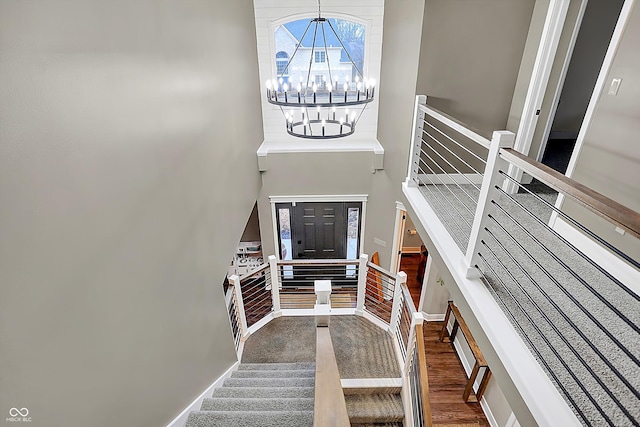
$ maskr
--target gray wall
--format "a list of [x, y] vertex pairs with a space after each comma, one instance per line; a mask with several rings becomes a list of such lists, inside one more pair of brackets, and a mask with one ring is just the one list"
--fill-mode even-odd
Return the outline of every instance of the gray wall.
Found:
[[[222, 293], [222, 280], [260, 188], [255, 151], [262, 139], [253, 3], [248, 0], [230, 2], [195, 0], [184, 2], [69, 0], [65, 2], [0, 0], [0, 415], [4, 421], [11, 407], [28, 407], [33, 426], [161, 426], [169, 422], [236, 360]], [[246, 116], [259, 119], [252, 127], [238, 121]], [[230, 69], [235, 80], [246, 84], [230, 87]]]
[[[637, 42], [640, 38], [640, 7], [636, 4], [627, 25], [610, 71], [607, 76], [603, 93], [597, 94], [598, 99], [592, 122], [587, 130], [572, 178], [640, 213], [640, 146], [637, 142], [640, 129], [640, 59]], [[637, 239], [628, 235], [621, 236], [614, 231], [614, 226], [602, 220], [594, 218], [575, 206], [567, 206], [565, 210], [575, 215], [587, 225], [599, 231], [607, 239], [636, 259], [640, 259], [640, 243]], [[612, 78], [622, 78], [622, 83], [616, 97], [607, 93]]]
[[417, 93], [429, 96], [427, 103], [461, 121], [485, 136], [490, 137], [492, 132], [506, 127], [522, 56], [534, 6], [536, 0], [455, 0], [425, 0]]
[[247, 222], [240, 241], [261, 241], [260, 230], [260, 226], [257, 205], [256, 203]]

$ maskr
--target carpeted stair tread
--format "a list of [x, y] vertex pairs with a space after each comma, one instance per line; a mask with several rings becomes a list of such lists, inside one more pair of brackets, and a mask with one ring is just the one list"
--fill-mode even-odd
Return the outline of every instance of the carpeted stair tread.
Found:
[[313, 387], [223, 387], [214, 390], [213, 395], [214, 398], [240, 398], [244, 397], [249, 398], [313, 398], [315, 391]]
[[314, 398], [270, 398], [210, 398], [204, 399], [201, 407], [201, 411], [293, 411], [313, 411], [314, 407]]
[[190, 414], [185, 427], [299, 427], [313, 427], [313, 411], [260, 411], [244, 412], [222, 411], [195, 411]]
[[238, 366], [238, 371], [253, 370], [315, 370], [315, 362], [299, 362], [297, 363], [243, 363]]
[[345, 396], [346, 405], [349, 418], [352, 423], [373, 423], [396, 422], [402, 421], [404, 417], [404, 413], [401, 396], [398, 394], [358, 394]]
[[223, 382], [223, 387], [313, 387], [315, 384], [315, 378], [228, 378]]
[[231, 378], [306, 378], [315, 377], [315, 370], [243, 370], [241, 371], [236, 371], [232, 373]]

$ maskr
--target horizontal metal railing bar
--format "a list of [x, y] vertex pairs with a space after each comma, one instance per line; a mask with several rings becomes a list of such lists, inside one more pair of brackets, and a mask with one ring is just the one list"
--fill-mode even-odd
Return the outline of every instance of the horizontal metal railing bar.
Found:
[[491, 143], [490, 140], [467, 128], [468, 126], [452, 118], [446, 114], [432, 107], [424, 105], [418, 104], [419, 110], [441, 122], [450, 128], [488, 149]]
[[439, 184], [445, 186], [449, 191], [460, 203], [469, 213], [473, 214], [473, 213], [462, 200], [460, 200], [456, 194], [447, 186], [452, 185], [456, 185], [472, 202], [477, 203], [476, 199], [468, 194], [457, 182], [450, 184], [445, 183], [442, 177], [443, 174], [446, 175], [446, 171], [428, 154], [421, 150], [425, 156], [427, 156], [432, 163], [437, 166], [443, 172], [440, 174], [436, 173], [427, 162], [422, 159], [422, 157], [419, 158], [419, 162], [421, 162], [427, 167], [428, 167], [431, 174], [426, 174], [424, 169], [419, 166], [419, 172], [423, 172], [418, 176], [424, 176], [428, 178], [432, 185], [439, 185], [435, 182], [430, 177], [435, 177], [439, 182]]
[[[561, 264], [571, 275], [590, 291], [595, 296], [629, 326], [637, 332], [640, 333], [637, 325], [631, 321], [574, 271], [570, 268], [536, 238], [527, 230], [522, 228], [525, 233], [531, 238], [548, 254], [557, 262]], [[558, 288], [593, 322], [629, 357], [633, 360], [636, 365], [640, 366], [640, 360], [635, 356], [603, 325], [591, 314], [590, 310], [586, 308], [568, 291], [554, 278], [552, 278]], [[553, 276], [547, 270], [543, 268], [535, 258], [518, 242], [516, 242], [518, 245], [539, 268], [549, 277]], [[517, 221], [507, 213], [507, 214], [513, 222]], [[502, 206], [496, 205], [499, 209], [503, 210]], [[519, 227], [521, 225], [516, 223]]]
[[373, 269], [385, 276], [389, 277], [391, 279], [395, 282], [397, 276], [387, 270], [371, 262], [368, 262], [367, 265], [368, 267]]
[[[534, 279], [531, 275], [505, 247], [493, 233], [489, 229], [485, 228], [486, 231], [507, 255], [511, 261], [517, 265], [522, 272], [529, 280], [556, 310], [570, 326], [600, 358], [627, 387], [636, 397], [640, 399], [640, 394], [637, 390], [602, 353], [598, 348], [567, 315], [564, 311]], [[519, 281], [515, 281], [516, 284], [556, 332], [560, 335], [561, 333], [555, 325], [555, 324], [533, 299]], [[559, 286], [559, 282], [539, 264], [531, 254], [518, 244], [521, 248], [536, 265], [551, 279]], [[579, 302], [575, 302], [581, 310], [585, 312], [585, 308]], [[596, 323], [603, 330], [603, 326], [596, 322]], [[574, 347], [566, 343], [572, 350]], [[499, 223], [498, 225], [506, 232], [506, 231]], [[512, 240], [516, 241], [516, 239], [510, 236]], [[582, 357], [576, 353], [577, 358]], [[510, 277], [514, 276], [509, 272]], [[637, 365], [637, 358], [635, 361]], [[497, 222], [494, 217], [494, 221]]]
[[285, 260], [277, 262], [278, 266], [295, 266], [310, 265], [314, 266], [329, 265], [358, 265], [360, 260], [334, 259], [297, 259], [295, 260]]
[[[500, 170], [499, 173], [542, 203], [551, 209], [564, 219], [566, 220], [593, 239], [607, 248], [640, 270], [640, 262], [632, 258], [613, 245], [567, 214], [539, 196], [539, 195], [530, 190], [515, 179], [511, 177], [503, 171]], [[588, 262], [595, 266], [596, 263], [580, 251], [580, 255]], [[617, 281], [607, 272], [606, 272], [599, 267], [603, 272], [609, 276], [612, 280]], [[640, 298], [637, 294], [633, 293], [636, 299], [640, 299]], [[571, 244], [572, 248], [577, 251], [577, 249]]]
[[[480, 161], [486, 164], [487, 160], [481, 157], [450, 136], [446, 134], [441, 130], [436, 127], [431, 123], [425, 120], [423, 122], [439, 133], [446, 138], [457, 145], [471, 155]], [[424, 128], [423, 131], [424, 133]]]
[[[475, 167], [471, 166], [468, 162], [463, 159], [450, 149], [443, 144], [427, 131], [423, 130], [424, 134], [437, 143], [443, 148], [471, 170], [477, 174], [483, 175], [483, 172], [478, 171]], [[460, 173], [463, 173], [457, 168], [448, 160], [445, 157], [432, 147], [432, 144], [428, 143], [425, 139], [421, 139], [423, 144], [431, 148], [434, 152], [438, 153], [439, 157], [443, 159], [450, 167]]]
[[248, 273], [239, 277], [241, 283], [245, 280], [246, 280], [266, 269], [269, 267], [269, 264], [265, 263], [248, 272]]
[[244, 292], [243, 293], [243, 300], [246, 301], [250, 300], [256, 296], [256, 295], [271, 294], [271, 290], [267, 290], [263, 287], [260, 287], [260, 289], [256, 288], [251, 289], [250, 291]]
[[[602, 414], [602, 409], [579, 381], [575, 374], [570, 370], [568, 365], [560, 356], [557, 350], [550, 344], [548, 340], [542, 333], [538, 327], [530, 318], [520, 305], [520, 303], [514, 297], [506, 286], [503, 280], [498, 276], [493, 268], [483, 255], [479, 252], [479, 256], [482, 262], [493, 274], [507, 291], [516, 304], [529, 320], [533, 327], [546, 343], [549, 348], [564, 367], [569, 374], [582, 390], [587, 397]], [[531, 338], [527, 334], [523, 333], [520, 335], [528, 342], [529, 346], [536, 354], [539, 361], [545, 366], [546, 370], [553, 378], [555, 382], [561, 389], [579, 415], [588, 426], [590, 423], [587, 417], [577, 404], [575, 400], [543, 357], [541, 353], [534, 344]], [[502, 306], [509, 314], [520, 330], [524, 331], [521, 325], [515, 320], [516, 318], [509, 306], [503, 301]], [[485, 282], [490, 283], [489, 279], [478, 265], [473, 266], [479, 271]], [[502, 296], [498, 295], [499, 299], [504, 300]], [[612, 425], [610, 419], [608, 424]]]
[[[372, 288], [378, 286], [378, 284], [385, 284], [388, 286], [383, 286], [382, 289], [385, 290], [385, 288], [389, 288], [393, 288], [395, 284], [395, 281], [391, 281], [387, 279], [383, 278], [378, 279], [378, 278], [367, 277], [366, 282], [369, 286], [367, 286]], [[393, 292], [393, 290], [389, 289], [388, 292]]]
[[[494, 200], [490, 202], [495, 206], [515, 224], [519, 228], [533, 240], [549, 255], [568, 272], [594, 295], [620, 318], [639, 334], [640, 332], [640, 327], [630, 320], [594, 288], [574, 270], [571, 268], [563, 261], [551, 250], [547, 247], [525, 227], [521, 224], [508, 212]], [[521, 208], [540, 221], [546, 228], [546, 224], [518, 203]], [[551, 230], [548, 226], [547, 229]]]
[[[441, 176], [445, 175], [445, 176], [449, 175], [440, 164], [427, 153], [424, 150], [420, 149], [421, 153], [428, 157], [431, 162], [439, 168], [442, 172], [441, 174], [437, 173], [423, 160], [421, 155], [419, 160], [427, 166], [433, 174], [424, 174], [428, 177], [435, 176], [441, 185], [456, 185], [472, 202], [477, 203], [477, 200], [466, 192], [460, 185], [457, 181], [454, 180], [453, 183], [445, 183]], [[424, 144], [428, 147], [435, 153], [448, 163], [456, 172], [458, 176], [459, 175], [469, 182], [472, 186], [478, 190], [481, 189], [474, 183], [458, 169], [452, 165], [439, 153], [430, 146], [429, 144]], [[468, 211], [467, 205], [460, 201], [463, 205]], [[425, 172], [420, 166], [418, 171]], [[430, 182], [433, 182], [430, 177]], [[457, 197], [454, 193], [454, 197], [458, 198]]]
[[624, 229], [636, 237], [640, 239], [640, 214], [629, 208], [556, 171], [551, 168], [528, 157], [512, 149], [502, 148], [500, 154], [505, 160], [554, 189], [563, 193], [581, 205], [587, 208], [599, 216]]
[[[526, 310], [522, 306], [520, 302], [508, 288], [500, 277], [496, 276], [503, 285], [503, 289], [507, 292], [547, 344], [547, 345], [554, 353], [560, 362], [564, 365], [566, 370], [570, 373], [574, 380], [596, 407], [602, 416], [612, 425], [613, 425], [609, 417], [586, 389], [585, 387], [570, 369], [564, 360], [559, 355], [557, 351], [548, 340], [548, 339], [542, 332]], [[590, 366], [570, 344], [566, 338], [555, 326], [549, 319], [548, 321], [550, 325], [558, 335], [562, 341], [574, 354], [585, 368], [615, 403], [625, 414], [629, 419], [633, 420], [632, 416], [596, 374]], [[512, 273], [503, 263], [495, 252], [482, 240], [482, 243], [497, 261], [500, 266], [504, 269], [512, 280], [518, 283]], [[542, 310], [534, 303], [538, 311], [542, 313]], [[486, 265], [491, 269], [494, 270], [490, 265]]]

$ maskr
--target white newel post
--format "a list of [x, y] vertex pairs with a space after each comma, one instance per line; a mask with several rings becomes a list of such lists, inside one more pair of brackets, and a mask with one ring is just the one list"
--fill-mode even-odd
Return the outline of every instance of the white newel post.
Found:
[[485, 234], [483, 231], [489, 221], [488, 214], [493, 211], [491, 200], [496, 191], [494, 187], [501, 186], [504, 179], [499, 172], [499, 170], [506, 172], [508, 168], [509, 164], [498, 155], [501, 148], [512, 148], [515, 140], [515, 133], [508, 131], [494, 131], [488, 156], [481, 189], [470, 235], [469, 243], [467, 248], [465, 260], [467, 271], [467, 278], [479, 277], [478, 271], [473, 266], [477, 264], [479, 260], [478, 253], [482, 239]]
[[397, 274], [395, 283], [393, 299], [392, 310], [390, 322], [390, 332], [394, 334], [398, 326], [399, 320], [399, 312], [401, 307], [400, 303], [400, 299], [402, 294], [402, 286], [406, 284], [407, 277], [406, 273], [401, 271]]
[[419, 106], [426, 106], [427, 98], [425, 95], [417, 95], [415, 104], [414, 113], [412, 140], [412, 145], [409, 168], [409, 178], [410, 176], [409, 184], [413, 186], [419, 186], [419, 166], [421, 150], [424, 121], [425, 114]]
[[243, 337], [247, 337], [249, 334], [243, 300], [240, 280], [237, 275], [233, 275], [229, 277], [230, 284], [234, 287], [236, 295], [236, 303], [237, 313], [240, 323], [242, 334]]
[[357, 300], [356, 309], [356, 315], [364, 315], [364, 308], [366, 289], [368, 270], [368, 254], [362, 254], [359, 259], [358, 274]]
[[271, 279], [271, 287], [272, 297], [273, 313], [274, 317], [279, 317], [282, 315], [280, 303], [280, 295], [279, 291], [281, 287], [280, 278], [278, 270], [277, 259], [273, 254], [268, 257]]

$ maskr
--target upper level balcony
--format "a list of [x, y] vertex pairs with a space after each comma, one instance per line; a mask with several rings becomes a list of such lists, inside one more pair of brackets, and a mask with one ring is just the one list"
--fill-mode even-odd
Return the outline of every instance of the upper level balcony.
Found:
[[[514, 133], [497, 130], [490, 141], [428, 105], [424, 96], [419, 96], [416, 105], [409, 175], [403, 187], [411, 215], [436, 259], [440, 259], [454, 280], [450, 292], [466, 316], [474, 319], [474, 332], [487, 337], [480, 344], [492, 370], [514, 385], [536, 423], [543, 425], [640, 425], [640, 332], [639, 261], [599, 235], [599, 230], [588, 227], [580, 220], [591, 215], [620, 232], [640, 238], [640, 214], [513, 150]], [[533, 178], [532, 184], [524, 184], [516, 178], [518, 168]]]

